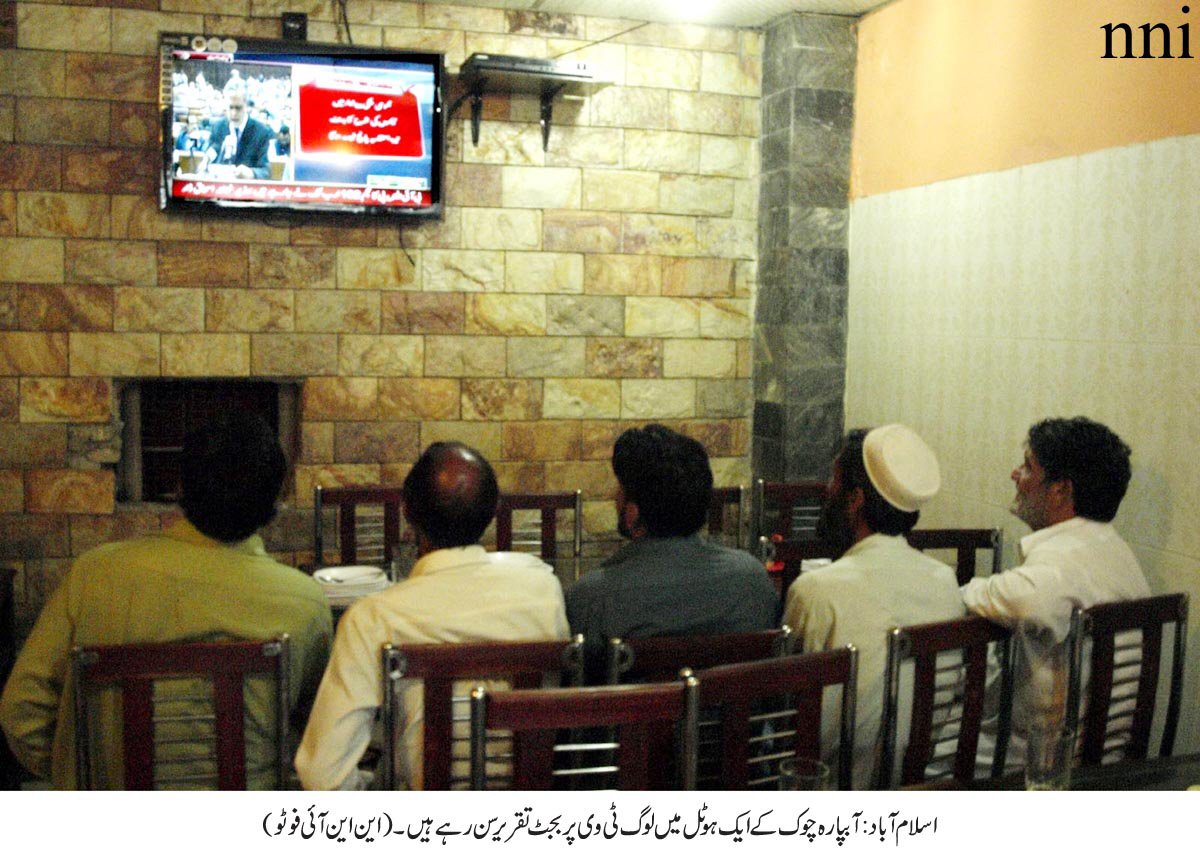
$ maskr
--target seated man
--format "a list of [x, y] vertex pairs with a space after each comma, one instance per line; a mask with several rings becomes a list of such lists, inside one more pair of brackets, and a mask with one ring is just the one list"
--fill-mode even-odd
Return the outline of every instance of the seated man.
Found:
[[[884, 694], [887, 632], [894, 627], [949, 620], [965, 614], [953, 569], [910, 547], [904, 537], [917, 523], [920, 509], [940, 488], [940, 473], [934, 452], [911, 429], [896, 423], [871, 430], [851, 430], [834, 461], [827, 495], [816, 530], [839, 558], [831, 565], [801, 574], [787, 592], [783, 618], [799, 637], [806, 652], [826, 650], [853, 644], [859, 652], [853, 786], [862, 790], [874, 784]], [[829, 761], [837, 757], [839, 716], [836, 695], [827, 695], [822, 715], [822, 749]]]
[[[434, 443], [420, 456], [403, 485], [404, 516], [417, 536], [418, 559], [407, 579], [354, 603], [340, 621], [333, 652], [296, 757], [296, 769], [306, 789], [350, 789], [368, 786], [370, 779], [356, 768], [368, 745], [375, 716], [382, 704], [381, 649], [384, 643], [442, 643], [566, 639], [568, 634], [561, 587], [551, 568], [534, 556], [509, 552], [489, 553], [477, 543], [495, 514], [499, 493], [494, 471], [483, 455], [459, 443]], [[412, 683], [402, 700], [403, 747], [397, 769], [398, 780], [417, 790], [422, 787], [423, 700], [419, 683]]]
[[[285, 633], [291, 636], [291, 693], [299, 724], [314, 694], [328, 655], [332, 631], [330, 610], [320, 585], [309, 577], [270, 558], [257, 531], [275, 516], [277, 498], [286, 474], [286, 462], [276, 437], [262, 419], [233, 413], [216, 418], [188, 436], [183, 448], [180, 504], [185, 517], [160, 534], [101, 546], [82, 555], [46, 604], [24, 646], [0, 701], [0, 722], [18, 759], [32, 772], [61, 788], [75, 787], [74, 716], [68, 682], [70, 648], [85, 645], [272, 638]], [[267, 788], [273, 784], [273, 707], [260, 695], [246, 695], [248, 719], [256, 729], [247, 731], [247, 780], [250, 787]], [[112, 745], [119, 745], [120, 716], [115, 707], [101, 712], [101, 732]], [[120, 786], [118, 758], [99, 785]]]
[[[1111, 524], [1131, 479], [1130, 448], [1109, 428], [1081, 416], [1071, 419], [1046, 419], [1030, 427], [1022, 462], [1010, 475], [1017, 488], [1011, 511], [1035, 531], [1020, 540], [1021, 565], [1000, 574], [972, 580], [962, 587], [962, 597], [969, 611], [1013, 629], [1027, 622], [1061, 643], [1068, 636], [1072, 609], [1108, 602], [1149, 597], [1150, 588], [1134, 554]], [[1012, 716], [1013, 732], [1006, 763], [1015, 767], [1024, 761], [1025, 735], [1036, 714], [1062, 718], [1065, 689], [1061, 680], [1049, 692], [1053, 699], [1044, 699], [1042, 691], [1034, 695], [1020, 672]], [[980, 741], [980, 759], [990, 760], [996, 724], [989, 718]], [[1056, 672], [1063, 681], [1065, 667]], [[989, 693], [989, 712], [995, 709]]]
[[567, 613], [572, 632], [585, 635], [588, 681], [602, 681], [604, 652], [608, 638], [731, 633], [772, 628], [779, 600], [762, 564], [747, 553], [708, 542], [698, 534], [708, 515], [713, 481], [707, 453], [698, 441], [653, 423], [642, 429], [628, 429], [617, 439], [611, 460], [618, 483], [616, 502], [619, 533], [630, 541], [599, 566], [567, 589]]

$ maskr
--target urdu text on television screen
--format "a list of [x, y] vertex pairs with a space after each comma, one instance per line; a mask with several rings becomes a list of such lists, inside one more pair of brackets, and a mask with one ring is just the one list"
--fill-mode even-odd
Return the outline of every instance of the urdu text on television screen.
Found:
[[212, 50], [217, 40], [209, 40], [201, 50], [172, 43], [164, 34], [163, 207], [184, 208], [195, 206], [266, 207], [427, 215], [440, 212], [441, 147], [439, 87], [441, 55], [351, 51], [328, 45], [327, 52], [311, 53], [288, 43], [257, 43], [243, 50]]

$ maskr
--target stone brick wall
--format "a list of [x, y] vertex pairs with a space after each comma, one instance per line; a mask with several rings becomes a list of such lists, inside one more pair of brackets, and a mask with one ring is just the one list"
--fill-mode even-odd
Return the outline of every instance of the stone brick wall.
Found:
[[604, 535], [614, 528], [608, 458], [614, 436], [625, 426], [658, 418], [704, 439], [721, 483], [745, 482], [748, 474], [752, 306], [756, 277], [761, 33], [652, 24], [620, 36], [633, 22], [475, 8], [349, 0], [354, 43], [442, 50], [452, 71], [473, 51], [549, 56], [608, 39], [571, 55], [595, 64], [615, 84], [557, 104], [548, 152], [542, 150], [536, 101], [525, 97], [488, 97], [478, 147], [464, 134], [465, 110], [448, 125], [447, 210], [442, 221], [401, 229], [345, 219], [167, 217], [156, 210], [157, 31], [170, 30], [278, 37], [281, 11], [307, 11], [312, 41], [338, 41], [333, 3], [274, 0], [123, 0], [113, 5], [3, 4], [16, 29], [0, 56], [0, 562], [17, 566], [22, 621], [32, 618], [73, 557], [100, 542], [160, 527], [170, 509], [116, 504], [110, 442], [118, 430], [117, 396], [124, 381], [137, 377], [303, 378], [300, 453], [290, 511], [269, 532], [272, 548], [289, 561], [306, 559], [312, 485], [400, 480], [422, 446], [451, 437], [475, 445], [496, 463], [503, 489], [584, 489], [588, 534]]

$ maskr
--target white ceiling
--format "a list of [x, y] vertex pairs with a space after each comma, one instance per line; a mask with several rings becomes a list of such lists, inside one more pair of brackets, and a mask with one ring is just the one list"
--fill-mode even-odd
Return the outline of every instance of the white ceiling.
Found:
[[781, 15], [795, 11], [856, 16], [884, 4], [890, 0], [426, 0], [424, 2], [514, 9], [671, 23], [692, 23], [727, 26], [754, 27], [763, 25]]

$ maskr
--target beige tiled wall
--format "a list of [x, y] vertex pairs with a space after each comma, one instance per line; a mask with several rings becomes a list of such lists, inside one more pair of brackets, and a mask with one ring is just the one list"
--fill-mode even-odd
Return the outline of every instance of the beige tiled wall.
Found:
[[[942, 526], [1002, 526], [1007, 533], [1006, 564], [1016, 562], [1014, 539], [1029, 531], [1006, 511], [1014, 493], [1009, 474], [1018, 461], [1027, 427], [1041, 417], [1084, 414], [1112, 426], [1133, 448], [1134, 477], [1115, 524], [1139, 555], [1155, 592], [1186, 591], [1200, 603], [1200, 304], [1196, 280], [1200, 265], [1200, 180], [1194, 166], [1200, 156], [1200, 137], [1180, 137], [860, 199], [852, 207], [848, 361], [846, 402], [847, 426], [908, 422], [933, 444], [943, 464], [944, 488], [922, 522]], [[1200, 746], [1200, 711], [1185, 704], [1180, 743], [1193, 751]], [[1195, 701], [1200, 680], [1200, 649], [1192, 646], [1186, 699]], [[1191, 640], [1200, 640], [1200, 623], [1192, 611]]]
[[[298, 8], [282, 0], [135, 0], [113, 6], [16, 3], [17, 46], [0, 50], [0, 560], [20, 566], [21, 610], [32, 616], [71, 558], [102, 540], [156, 526], [163, 511], [115, 504], [111, 468], [79, 453], [83, 429], [110, 430], [122, 380], [138, 376], [302, 378], [304, 382], [291, 544], [276, 542], [282, 556], [304, 560], [304, 545], [296, 543], [314, 483], [399, 481], [421, 447], [440, 439], [465, 439], [496, 461], [503, 488], [584, 490], [589, 531], [613, 529], [607, 459], [617, 431], [630, 423], [662, 418], [705, 439], [721, 484], [748, 479], [750, 318], [755, 276], [761, 36], [745, 30], [649, 25], [621, 34], [636, 22], [411, 3], [350, 0], [347, 7], [355, 44], [443, 50], [451, 72], [474, 51], [576, 57], [616, 84], [556, 103], [549, 149], [543, 152], [536, 99], [489, 96], [478, 146], [471, 145], [465, 108], [448, 126], [445, 218], [405, 229], [348, 219], [167, 217], [157, 211], [157, 33], [162, 29], [277, 37], [280, 13]], [[338, 41], [333, 3], [302, 3], [312, 41]]]

